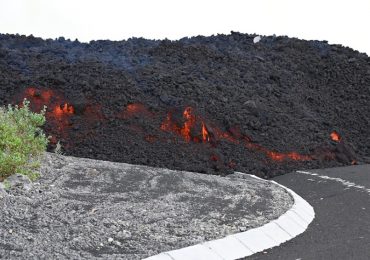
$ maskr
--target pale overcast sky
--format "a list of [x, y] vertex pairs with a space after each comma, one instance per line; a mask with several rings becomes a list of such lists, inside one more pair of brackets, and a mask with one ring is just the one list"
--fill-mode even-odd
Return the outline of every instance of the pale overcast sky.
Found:
[[87, 41], [99, 39], [121, 40], [133, 37], [142, 37], [152, 39], [178, 39], [186, 36], [209, 35], [220, 33], [228, 34], [233, 31], [266, 35], [286, 35], [310, 40], [313, 39], [324, 40], [350, 47], [370, 55], [370, 32], [368, 28], [370, 23], [370, 0], [252, 0], [140, 0], [18, 0], [0, 0], [0, 33], [15, 33], [38, 36], [45, 38], [55, 38], [62, 36], [73, 40], [77, 38], [81, 41]]

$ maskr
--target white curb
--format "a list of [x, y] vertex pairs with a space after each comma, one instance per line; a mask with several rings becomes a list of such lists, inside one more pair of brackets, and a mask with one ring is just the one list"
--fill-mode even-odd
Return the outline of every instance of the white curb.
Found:
[[[294, 204], [289, 210], [278, 218], [260, 227], [248, 230], [245, 232], [230, 235], [224, 238], [206, 242], [192, 246], [166, 252], [143, 259], [145, 260], [233, 260], [252, 255], [256, 253], [279, 245], [295, 237], [304, 232], [315, 217], [315, 213], [313, 207], [306, 201], [292, 190], [274, 181], [270, 181], [285, 189], [294, 198]], [[252, 175], [249, 176], [262, 180], [268, 181]]]

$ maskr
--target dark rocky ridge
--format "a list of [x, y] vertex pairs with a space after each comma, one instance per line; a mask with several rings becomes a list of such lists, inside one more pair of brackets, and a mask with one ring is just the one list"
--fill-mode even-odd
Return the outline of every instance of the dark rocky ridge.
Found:
[[[30, 36], [0, 35], [0, 105], [20, 102], [22, 92], [29, 86], [53, 89], [64, 95], [66, 100], [76, 108], [76, 114], [71, 118], [68, 133], [63, 135], [50, 123], [45, 127], [48, 133], [57, 136], [65, 147], [65, 153], [69, 155], [217, 174], [225, 174], [236, 170], [269, 177], [296, 169], [336, 166], [351, 163], [355, 157], [346, 151], [353, 146], [358, 162], [366, 160], [370, 153], [370, 58], [365, 54], [337, 45], [330, 45], [325, 42], [300, 40], [283, 37], [263, 37], [259, 43], [253, 44], [254, 35], [241, 34], [233, 32], [229, 35], [185, 38], [178, 41], [134, 39], [119, 42], [105, 41], [93, 41], [88, 44], [63, 39], [53, 40], [44, 40]], [[225, 131], [235, 126], [239, 126], [241, 132], [263, 147], [281, 152], [295, 151], [304, 154], [320, 154], [322, 150], [340, 151], [334, 160], [315, 160], [304, 162], [287, 161], [275, 163], [263, 153], [221, 140], [215, 147], [208, 144], [186, 143], [181, 137], [159, 130], [168, 110], [182, 110], [187, 106], [192, 106], [197, 113]], [[141, 115], [125, 120], [118, 120], [115, 116], [130, 103], [143, 103], [154, 116], [146, 117]], [[99, 104], [106, 119], [89, 122], [83, 113], [89, 105], [96, 108]], [[329, 135], [334, 129], [341, 134], [344, 141], [339, 145], [331, 141]], [[150, 143], [144, 138], [148, 135], [154, 135], [157, 139]], [[215, 154], [219, 160], [209, 160]]]

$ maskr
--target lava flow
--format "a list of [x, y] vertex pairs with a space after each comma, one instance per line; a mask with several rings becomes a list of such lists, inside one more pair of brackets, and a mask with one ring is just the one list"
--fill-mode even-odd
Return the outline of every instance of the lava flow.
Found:
[[61, 118], [65, 115], [70, 115], [74, 114], [74, 110], [73, 106], [70, 105], [66, 103], [64, 105], [58, 106], [55, 107], [53, 112], [56, 118]]
[[[200, 142], [210, 142], [210, 135], [205, 124], [200, 117], [195, 116], [192, 107], [186, 107], [182, 114], [184, 121], [183, 125], [180, 125], [172, 119], [172, 114], [170, 111], [167, 115], [166, 118], [162, 123], [160, 127], [162, 131], [172, 132], [181, 136], [185, 139], [186, 143], [191, 141], [199, 143]], [[195, 135], [194, 136], [195, 131], [194, 130], [198, 125], [199, 122], [201, 126], [201, 132]]]
[[[24, 91], [22, 95], [22, 99], [26, 98], [26, 99], [30, 101], [30, 106], [33, 111], [39, 111], [45, 106], [47, 107], [46, 114], [45, 113], [46, 120], [50, 122], [54, 125], [52, 130], [55, 131], [56, 129], [58, 135], [66, 137], [66, 130], [70, 125], [70, 118], [74, 113], [74, 107], [66, 102], [62, 95], [55, 92], [54, 90], [30, 87]], [[51, 140], [53, 143], [56, 140], [54, 136]]]
[[[250, 137], [240, 134], [239, 131], [234, 131], [234, 134], [229, 132], [225, 132], [216, 127], [207, 127], [205, 121], [201, 119], [201, 117], [195, 115], [191, 107], [186, 107], [182, 114], [184, 121], [185, 122], [181, 125], [174, 120], [171, 112], [168, 113], [166, 118], [161, 125], [161, 130], [174, 133], [184, 138], [186, 142], [199, 142], [201, 136], [202, 143], [210, 143], [215, 144], [219, 140], [225, 140], [235, 144], [244, 143], [245, 147], [254, 150], [262, 152], [273, 161], [282, 161], [286, 160], [303, 161], [313, 160], [313, 156], [300, 154], [296, 152], [281, 153], [273, 151], [254, 143]], [[197, 125], [201, 125], [200, 133], [196, 131]], [[212, 129], [211, 133], [208, 129]]]
[[341, 136], [335, 131], [333, 131], [330, 135], [331, 139], [336, 142], [340, 142], [341, 140]]
[[24, 92], [22, 96], [22, 99], [26, 98], [27, 99], [31, 102], [30, 105], [32, 110], [38, 110], [38, 111], [42, 110], [44, 105], [50, 105], [52, 96], [54, 96], [54, 95], [53, 91], [48, 89], [40, 90], [37, 89], [33, 87], [28, 87]]
[[[196, 114], [193, 108], [188, 105], [182, 112], [173, 110], [167, 113], [165, 118], [160, 125], [160, 130], [178, 135], [187, 143], [193, 142], [197, 143], [210, 144], [207, 147], [211, 149], [215, 147], [222, 141], [238, 145], [242, 145], [248, 149], [262, 153], [268, 158], [273, 161], [280, 162], [289, 160], [294, 161], [307, 161], [315, 159], [318, 156], [300, 154], [296, 152], [288, 152], [284, 153], [271, 150], [253, 142], [251, 138], [241, 133], [238, 128], [230, 128], [227, 132], [218, 127]], [[22, 97], [30, 100], [32, 110], [41, 110], [44, 105], [47, 105], [46, 120], [52, 124], [51, 132], [56, 133], [60, 136], [64, 137], [68, 137], [67, 129], [71, 126], [71, 118], [75, 113], [75, 109], [71, 104], [67, 102], [63, 96], [50, 89], [46, 89], [30, 87], [25, 90]], [[159, 119], [159, 115], [156, 115], [141, 103], [133, 103], [126, 106], [125, 110], [113, 118], [116, 120], [130, 120], [133, 118], [149, 118]], [[106, 122], [106, 118], [102, 112], [102, 107], [98, 104], [90, 104], [85, 106], [79, 114], [79, 118], [91, 123], [97, 121], [101, 123]], [[145, 140], [150, 143], [153, 143], [160, 139], [153, 133], [146, 133]], [[336, 142], [341, 142], [341, 136], [334, 130], [330, 135], [331, 139]], [[325, 158], [335, 158], [331, 151]], [[132, 129], [136, 129], [135, 124], [130, 124]], [[216, 156], [211, 160], [215, 161]], [[135, 130], [137, 133], [142, 131]], [[137, 129], [143, 129], [139, 126]]]

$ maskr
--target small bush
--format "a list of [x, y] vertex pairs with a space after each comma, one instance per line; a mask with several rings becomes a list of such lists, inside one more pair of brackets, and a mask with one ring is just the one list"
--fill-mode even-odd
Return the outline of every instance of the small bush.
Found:
[[40, 127], [45, 123], [45, 108], [39, 113], [33, 113], [29, 108], [29, 101], [24, 100], [23, 105], [19, 107], [10, 105], [6, 108], [0, 107], [0, 181], [13, 174], [16, 173], [22, 174], [28, 176], [31, 180], [35, 180], [39, 175], [37, 171], [40, 166], [40, 160], [41, 156], [46, 150], [48, 139], [45, 135]]

